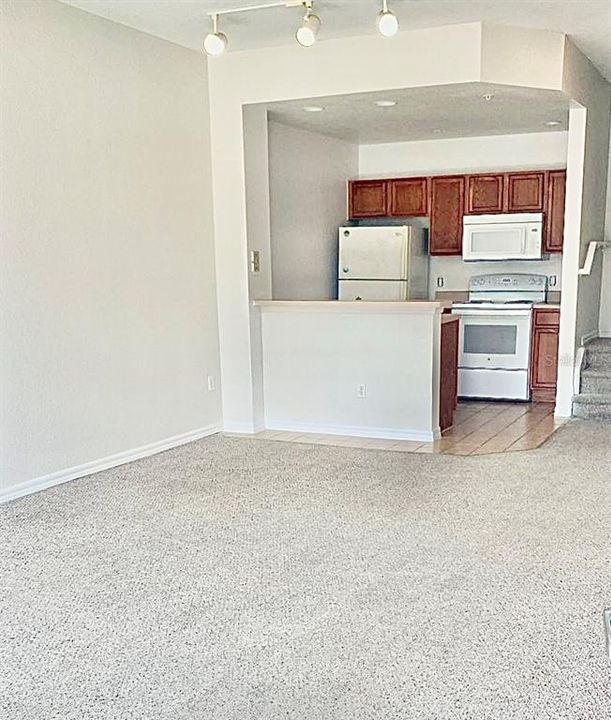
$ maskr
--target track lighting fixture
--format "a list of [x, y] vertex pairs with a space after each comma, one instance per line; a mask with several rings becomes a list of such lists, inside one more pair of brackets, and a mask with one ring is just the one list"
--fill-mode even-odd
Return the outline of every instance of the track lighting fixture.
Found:
[[383, 0], [382, 11], [378, 14], [377, 21], [377, 28], [381, 35], [385, 37], [392, 37], [398, 32], [399, 26], [397, 18], [393, 12], [388, 9], [387, 0]]
[[306, 12], [302, 23], [296, 32], [295, 37], [298, 43], [304, 47], [311, 47], [316, 41], [317, 35], [321, 25], [321, 21], [319, 17], [313, 13], [313, 2], [310, 0], [306, 0], [303, 4], [306, 10]]
[[[315, 44], [321, 25], [321, 21], [319, 16], [313, 12], [314, 0], [276, 0], [258, 4], [221, 10], [207, 15], [212, 21], [213, 29], [205, 37], [203, 44], [203, 51], [210, 56], [219, 56], [226, 50], [228, 43], [227, 36], [218, 30], [219, 16], [224, 15], [261, 10], [280, 7], [290, 8], [301, 7], [305, 9], [305, 14], [302, 23], [296, 30], [295, 39], [302, 47], [309, 47]], [[388, 7], [388, 0], [382, 0], [382, 8], [377, 17], [377, 29], [383, 37], [392, 37], [398, 32], [399, 24], [396, 16]]]
[[204, 40], [203, 47], [205, 53], [211, 56], [217, 56], [222, 54], [226, 49], [228, 42], [226, 35], [218, 31], [218, 14], [212, 15], [213, 31], [207, 34]]

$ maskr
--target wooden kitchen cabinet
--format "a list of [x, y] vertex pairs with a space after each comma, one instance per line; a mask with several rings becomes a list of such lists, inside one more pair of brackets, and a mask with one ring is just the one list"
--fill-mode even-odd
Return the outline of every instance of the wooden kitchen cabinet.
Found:
[[451, 320], [447, 319], [442, 320], [441, 331], [440, 366], [439, 422], [441, 431], [445, 430], [453, 425], [454, 414], [457, 404], [458, 360], [459, 332], [459, 317], [450, 315]]
[[460, 255], [462, 251], [463, 214], [485, 214], [539, 212], [544, 213], [543, 249], [545, 253], [562, 252], [563, 244], [566, 170], [537, 171], [464, 175], [355, 180], [348, 184], [348, 219], [419, 217], [428, 216], [430, 220], [429, 246], [431, 255]]
[[535, 308], [533, 312], [533, 320], [531, 344], [531, 365], [530, 382], [532, 401], [551, 402], [555, 401], [558, 365], [558, 348], [560, 311], [553, 308]]
[[504, 198], [505, 174], [492, 174], [490, 175], [473, 175], [467, 176], [467, 191], [466, 214], [491, 213], [502, 213], [504, 204]]
[[430, 222], [429, 249], [430, 255], [460, 255], [462, 251], [462, 222], [465, 204], [465, 176], [461, 175], [454, 176], [434, 176], [430, 178]]
[[358, 180], [349, 182], [348, 194], [349, 196], [349, 218], [352, 219], [378, 217], [384, 217], [388, 215], [389, 207], [389, 184], [387, 180]]
[[543, 247], [544, 252], [552, 253], [555, 252], [562, 252], [563, 246], [564, 219], [565, 201], [566, 170], [555, 170], [547, 172], [547, 188], [545, 208], [545, 221]]
[[428, 190], [426, 177], [409, 178], [390, 180], [390, 215], [396, 217], [407, 217], [426, 216], [428, 213]]
[[545, 172], [540, 171], [536, 172], [507, 173], [507, 200], [505, 206], [506, 212], [510, 213], [533, 212], [543, 212], [544, 200], [545, 178]]

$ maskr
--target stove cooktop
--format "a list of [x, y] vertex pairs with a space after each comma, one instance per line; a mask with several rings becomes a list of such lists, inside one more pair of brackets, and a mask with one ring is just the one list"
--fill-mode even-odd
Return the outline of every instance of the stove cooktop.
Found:
[[462, 303], [455, 303], [461, 305], [511, 305], [520, 304], [525, 305], [527, 304], [532, 306], [535, 301], [522, 299], [500, 300], [478, 299], [472, 299]]
[[462, 302], [454, 302], [452, 305], [452, 310], [469, 310], [488, 311], [492, 310], [496, 311], [525, 310], [530, 311], [535, 303], [532, 300], [514, 300], [499, 301], [483, 300], [473, 300]]

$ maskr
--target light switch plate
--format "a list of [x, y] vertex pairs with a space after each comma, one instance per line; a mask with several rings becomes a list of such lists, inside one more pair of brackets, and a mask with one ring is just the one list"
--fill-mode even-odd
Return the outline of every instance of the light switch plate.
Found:
[[260, 272], [260, 251], [256, 250], [252, 250], [250, 254], [251, 270], [254, 274]]
[[606, 644], [607, 656], [611, 661], [611, 609], [606, 609], [603, 613], [604, 619]]

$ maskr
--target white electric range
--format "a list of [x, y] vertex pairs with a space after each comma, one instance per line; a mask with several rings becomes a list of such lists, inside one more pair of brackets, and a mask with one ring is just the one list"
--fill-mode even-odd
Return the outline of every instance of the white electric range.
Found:
[[545, 302], [547, 294], [547, 275], [513, 273], [480, 275], [470, 278], [468, 302], [452, 304], [452, 313], [461, 316], [459, 344], [458, 396], [468, 398], [530, 400], [529, 378], [532, 308], [535, 303]]

